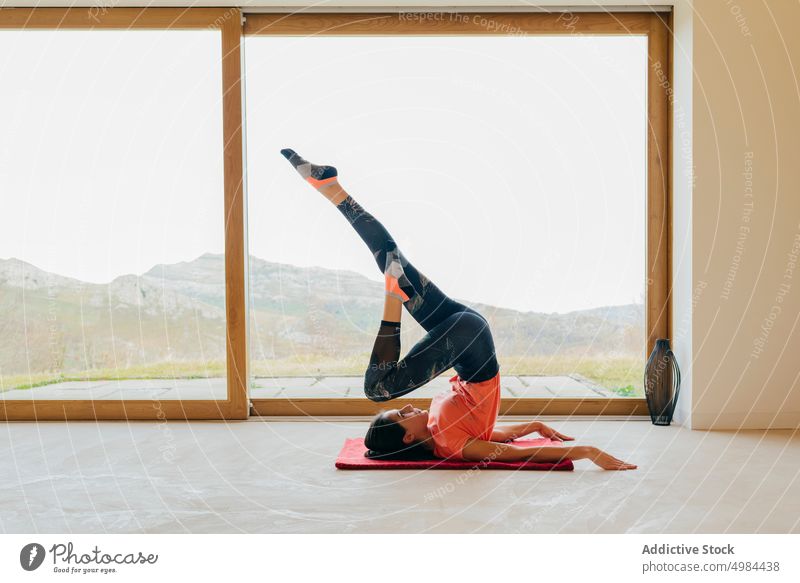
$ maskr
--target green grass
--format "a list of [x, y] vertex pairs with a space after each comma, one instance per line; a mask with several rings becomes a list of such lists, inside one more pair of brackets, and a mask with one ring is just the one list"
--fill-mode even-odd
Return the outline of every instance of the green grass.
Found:
[[21, 389], [27, 389], [50, 384], [64, 380], [61, 375], [49, 373], [38, 373], [30, 375], [16, 375], [0, 376], [0, 393], [6, 390]]
[[643, 393], [640, 389], [636, 389], [633, 385], [628, 385], [628, 386], [612, 389], [618, 396], [625, 397], [644, 397]]
[[16, 389], [28, 389], [49, 384], [72, 381], [121, 380], [138, 379], [171, 378], [185, 379], [222, 377], [226, 375], [225, 363], [221, 361], [189, 361], [185, 362], [165, 362], [126, 368], [115, 369], [109, 368], [78, 371], [69, 371], [58, 373], [33, 373], [29, 375], [0, 375], [0, 391]]
[[[645, 362], [641, 359], [630, 357], [599, 358], [591, 359], [564, 356], [544, 357], [514, 357], [504, 356], [501, 361], [502, 375], [536, 375], [559, 376], [577, 373], [623, 397], [643, 397], [642, 379]], [[184, 362], [165, 362], [120, 369], [97, 369], [56, 373], [37, 373], [29, 375], [0, 375], [0, 390], [27, 389], [48, 384], [71, 381], [114, 380], [164, 378], [192, 379], [197, 378], [226, 377], [226, 370], [224, 361], [188, 361]], [[370, 355], [365, 353], [336, 357], [325, 355], [303, 354], [281, 359], [252, 361], [250, 374], [257, 377], [304, 376], [359, 376], [364, 374]], [[452, 369], [442, 374], [453, 374]]]
[[507, 358], [503, 361], [503, 372], [507, 375], [527, 375], [531, 374], [553, 376], [577, 373], [610, 390], [622, 396], [643, 396], [642, 387], [642, 379], [644, 371], [645, 360], [633, 357], [610, 357], [593, 359], [559, 356], [552, 357], [524, 357], [519, 359]]

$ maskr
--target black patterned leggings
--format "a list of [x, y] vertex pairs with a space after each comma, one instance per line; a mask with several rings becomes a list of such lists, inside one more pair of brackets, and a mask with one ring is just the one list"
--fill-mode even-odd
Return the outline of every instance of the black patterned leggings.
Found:
[[479, 382], [491, 379], [499, 372], [492, 335], [487, 320], [475, 310], [452, 299], [445, 294], [406, 259], [384, 226], [349, 196], [337, 206], [372, 252], [382, 273], [398, 273], [398, 264], [403, 267], [399, 278], [402, 291], [410, 298], [402, 303], [412, 316], [428, 333], [409, 350], [406, 356], [400, 361], [400, 324], [382, 321], [365, 376], [364, 389], [367, 397], [374, 401], [385, 401], [402, 396], [425, 384], [452, 366], [464, 381]]

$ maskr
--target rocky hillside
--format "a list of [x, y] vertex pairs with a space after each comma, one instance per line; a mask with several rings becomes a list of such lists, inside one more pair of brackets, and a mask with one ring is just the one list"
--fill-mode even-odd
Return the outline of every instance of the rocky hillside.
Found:
[[[0, 373], [5, 375], [32, 372], [82, 370], [88, 368], [125, 368], [171, 360], [194, 361], [225, 360], [224, 256], [207, 253], [192, 261], [154, 267], [141, 276], [123, 275], [106, 284], [93, 284], [49, 273], [19, 259], [0, 260]], [[353, 272], [273, 263], [251, 256], [249, 268], [252, 360], [287, 358], [299, 355], [320, 355], [338, 358], [370, 351], [382, 312], [383, 285]], [[500, 357], [560, 354], [639, 355], [643, 341], [643, 306], [636, 304], [600, 308], [563, 314], [523, 312], [461, 300], [489, 318]], [[417, 340], [425, 332], [404, 313], [404, 347]]]

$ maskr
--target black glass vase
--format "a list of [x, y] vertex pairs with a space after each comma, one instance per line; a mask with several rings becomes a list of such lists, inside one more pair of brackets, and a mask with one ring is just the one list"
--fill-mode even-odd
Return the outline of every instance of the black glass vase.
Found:
[[681, 380], [679, 368], [673, 352], [670, 347], [669, 339], [657, 339], [653, 350], [647, 362], [644, 375], [644, 384], [646, 400], [653, 425], [667, 426], [671, 424], [679, 393]]

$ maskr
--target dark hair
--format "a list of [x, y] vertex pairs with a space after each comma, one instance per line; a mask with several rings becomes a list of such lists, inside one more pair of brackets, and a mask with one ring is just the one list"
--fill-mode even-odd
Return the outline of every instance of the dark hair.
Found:
[[416, 442], [409, 444], [402, 442], [406, 430], [398, 423], [388, 418], [385, 411], [381, 411], [374, 417], [366, 434], [364, 442], [367, 449], [365, 456], [371, 459], [416, 461], [417, 460], [437, 459], [429, 449], [421, 442]]

